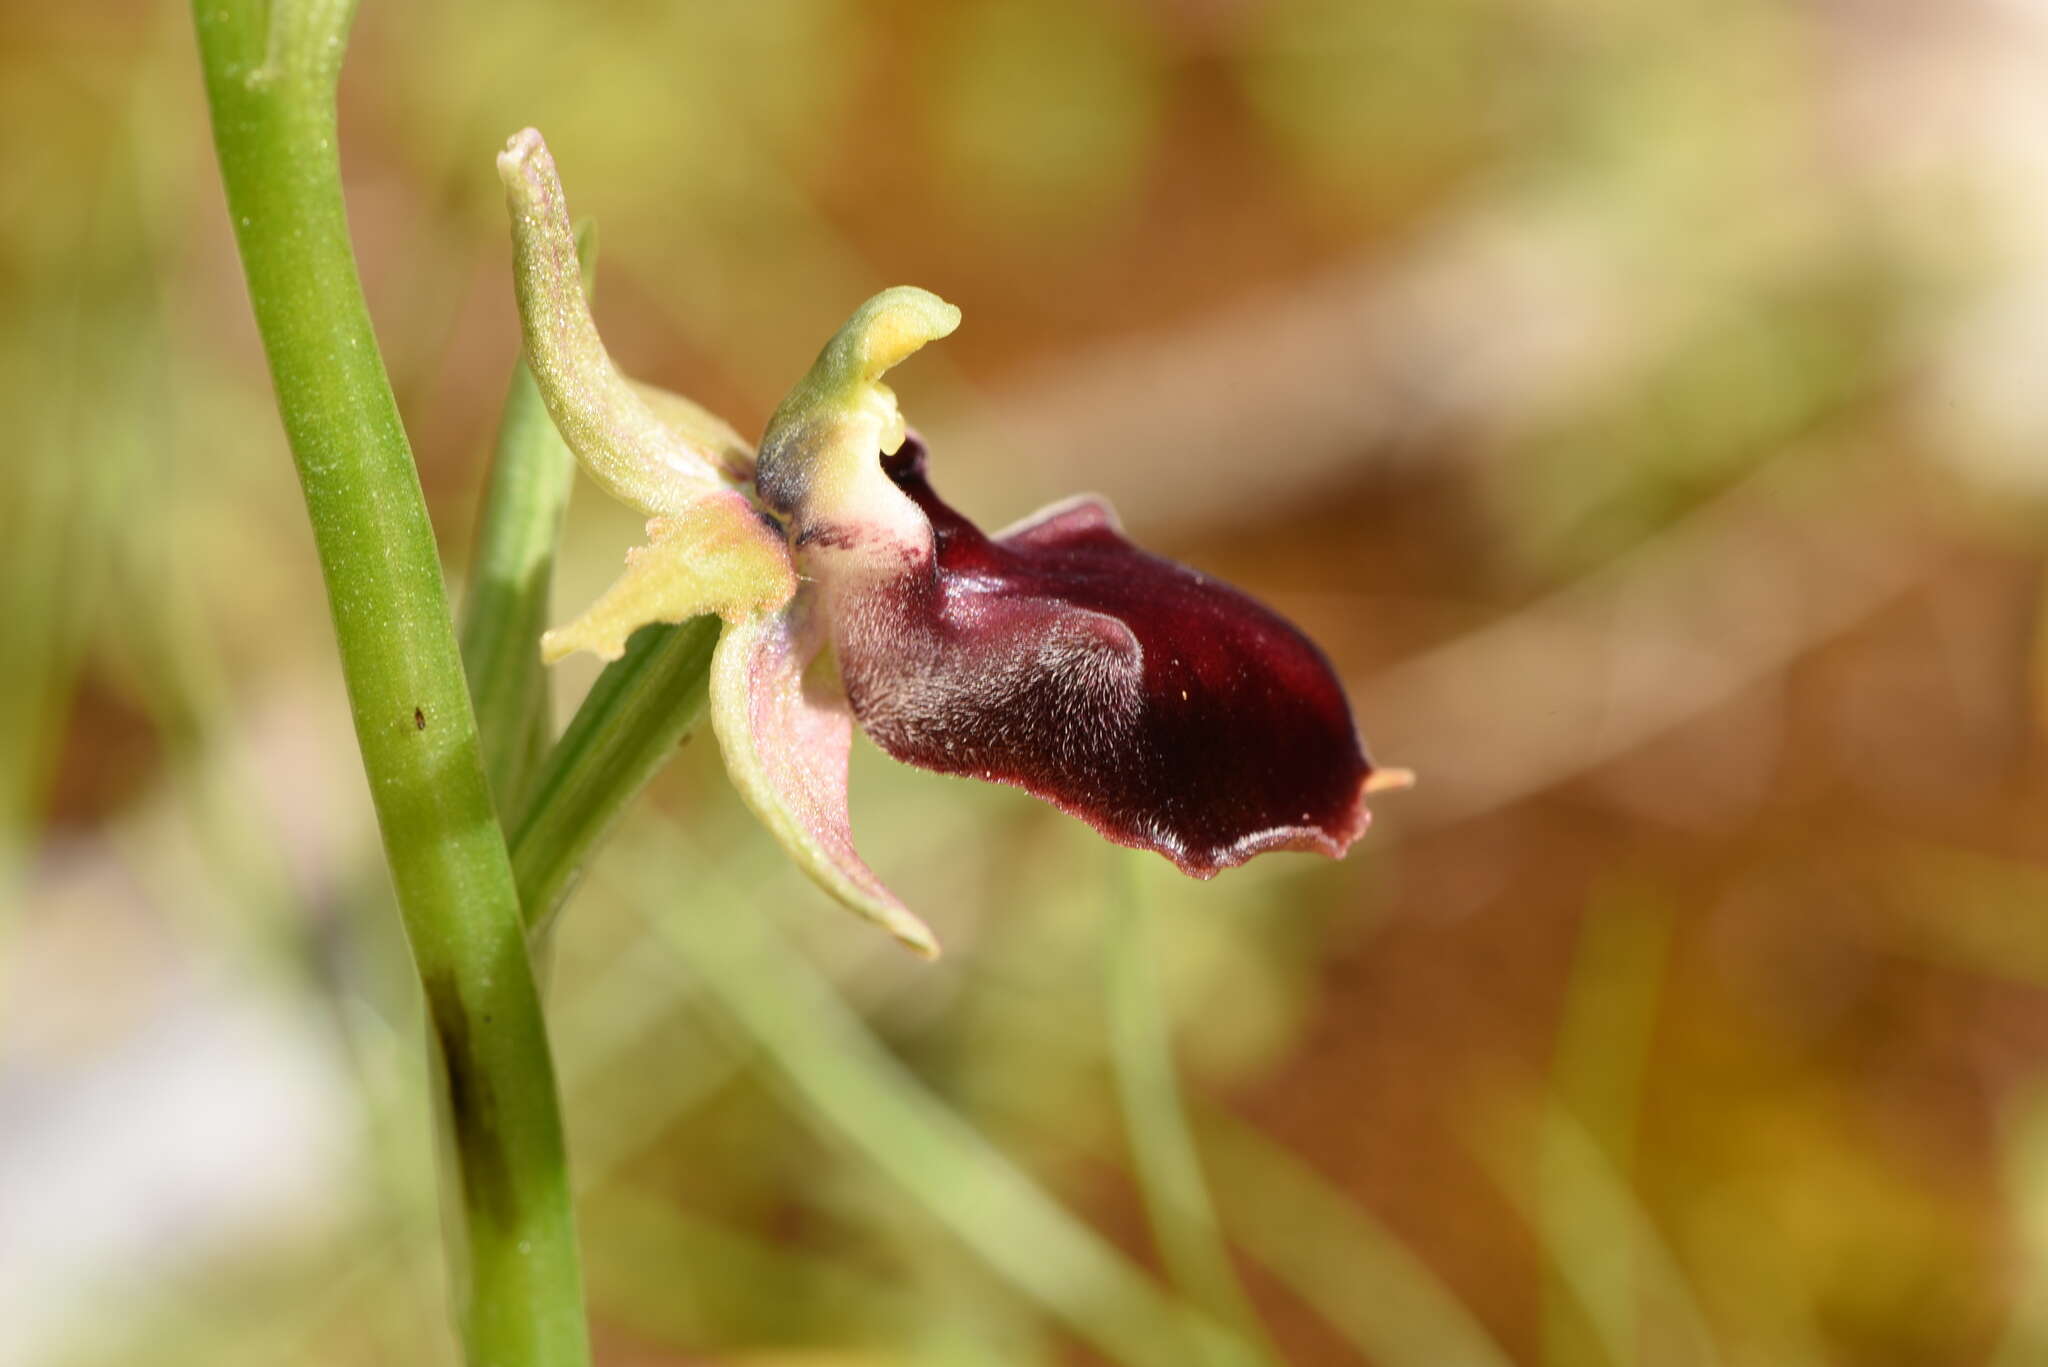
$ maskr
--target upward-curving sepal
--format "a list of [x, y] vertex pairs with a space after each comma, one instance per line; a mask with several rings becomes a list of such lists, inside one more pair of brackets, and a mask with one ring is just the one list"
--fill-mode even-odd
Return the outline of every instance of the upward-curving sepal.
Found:
[[938, 943], [928, 926], [907, 909], [860, 858], [852, 843], [847, 803], [847, 772], [853, 719], [844, 695], [835, 682], [810, 669], [824, 637], [814, 618], [815, 594], [807, 588], [784, 610], [750, 617], [727, 626], [714, 655], [710, 691], [713, 723], [729, 775], [741, 795], [796, 864], [825, 891], [924, 956], [937, 957]]
[[610, 360], [591, 317], [576, 254], [574, 233], [552, 157], [539, 133], [529, 128], [511, 138], [497, 161], [512, 219], [517, 293], [529, 365], [553, 421], [586, 473], [615, 497], [650, 514], [649, 544], [629, 552], [625, 574], [579, 619], [544, 636], [541, 651], [550, 663], [582, 648], [609, 660], [619, 658], [632, 631], [654, 622], [676, 623], [711, 612], [730, 622], [780, 608], [795, 591], [795, 575], [781, 530], [757, 510], [740, 489], [753, 475], [752, 452], [728, 424], [686, 398], [627, 380]]
[[583, 290], [572, 225], [551, 154], [538, 131], [527, 129], [513, 136], [497, 160], [512, 219], [516, 289], [528, 361], [554, 422], [586, 472], [612, 495], [652, 516], [680, 514], [695, 497], [747, 479], [752, 460], [744, 442], [720, 419], [676, 396], [662, 396], [665, 413], [657, 414], [639, 389], [622, 376], [602, 345]]

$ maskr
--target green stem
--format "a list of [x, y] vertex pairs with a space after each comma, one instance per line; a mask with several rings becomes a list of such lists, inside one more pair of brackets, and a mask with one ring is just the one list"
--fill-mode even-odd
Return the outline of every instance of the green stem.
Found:
[[623, 656], [604, 669], [534, 782], [527, 807], [515, 829], [512, 850], [520, 897], [536, 943], [543, 943], [556, 913], [595, 844], [702, 718], [707, 704], [710, 661], [721, 627], [716, 617], [700, 617], [682, 625], [645, 627], [632, 637]]
[[446, 1075], [461, 1198], [458, 1280], [468, 1361], [498, 1367], [575, 1367], [590, 1361], [563, 1141], [550, 1056], [505, 842], [494, 813], [434, 543], [411, 454], [375, 343], [348, 239], [337, 154], [334, 91], [353, 7], [347, 0], [199, 0], [194, 10], [221, 171], [257, 320], [321, 560], [354, 720], [389, 865]]

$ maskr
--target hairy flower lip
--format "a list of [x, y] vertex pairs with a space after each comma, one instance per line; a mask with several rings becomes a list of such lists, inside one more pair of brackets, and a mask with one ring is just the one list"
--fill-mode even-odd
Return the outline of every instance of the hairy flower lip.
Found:
[[1158, 852], [1192, 876], [1206, 878], [1264, 852], [1289, 848], [1340, 857], [1370, 824], [1364, 798], [1373, 773], [1329, 661], [1299, 630], [1244, 593], [1130, 543], [1100, 499], [1067, 500], [991, 538], [939, 499], [926, 480], [927, 449], [912, 433], [896, 453], [877, 457], [895, 489], [918, 508], [928, 529], [924, 554], [906, 558], [899, 546], [867, 575], [848, 577], [834, 558], [815, 566], [833, 604], [827, 613], [847, 690], [863, 729], [891, 756], [922, 768], [1020, 787], [1088, 823], [1113, 842]]

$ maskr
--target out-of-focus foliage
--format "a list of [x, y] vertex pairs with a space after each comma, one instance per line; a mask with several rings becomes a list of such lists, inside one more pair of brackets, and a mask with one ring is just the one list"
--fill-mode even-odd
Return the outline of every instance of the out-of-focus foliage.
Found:
[[[897, 385], [948, 496], [989, 525], [1083, 486], [1112, 495], [1139, 539], [1241, 584], [1302, 622], [1344, 672], [1375, 754], [1423, 773], [1343, 865], [1277, 856], [1200, 885], [1103, 845], [1028, 798], [855, 757], [855, 819], [864, 850], [950, 945], [929, 967], [823, 906], [738, 809], [705, 739], [685, 748], [569, 907], [550, 985], [598, 1339], [608, 1364], [1141, 1361], [1178, 1299], [1234, 1316], [1214, 1253], [1159, 1255], [1145, 1196], [1173, 1189], [1176, 1127], [1111, 929], [1141, 915], [1213, 1214], [1276, 1359], [1302, 1363], [2030, 1363], [2048, 1356], [2047, 868], [2040, 520], [2048, 475], [2047, 23], [2019, 5], [1575, 0], [605, 4], [364, 3], [344, 82], [343, 157], [360, 260], [452, 573], [457, 573], [516, 339], [495, 150], [519, 126], [545, 129], [581, 213], [601, 222], [600, 321], [629, 365], [754, 429], [852, 302], [907, 281], [961, 303], [967, 323]], [[416, 1003], [345, 720], [321, 592], [212, 175], [184, 5], [0, 6], [0, 398], [11, 416], [0, 511], [0, 1362], [430, 1363], [449, 1349]], [[578, 494], [557, 601], [589, 602], [637, 531], [607, 500]], [[555, 695], [570, 707], [590, 673], [565, 665]]]

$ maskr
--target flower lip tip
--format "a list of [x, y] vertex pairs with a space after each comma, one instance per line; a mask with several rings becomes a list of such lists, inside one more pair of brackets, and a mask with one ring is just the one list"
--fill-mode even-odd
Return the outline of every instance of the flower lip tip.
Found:
[[1407, 768], [1391, 767], [1375, 769], [1365, 777], [1362, 791], [1367, 794], [1412, 790], [1418, 780], [1414, 770]]

